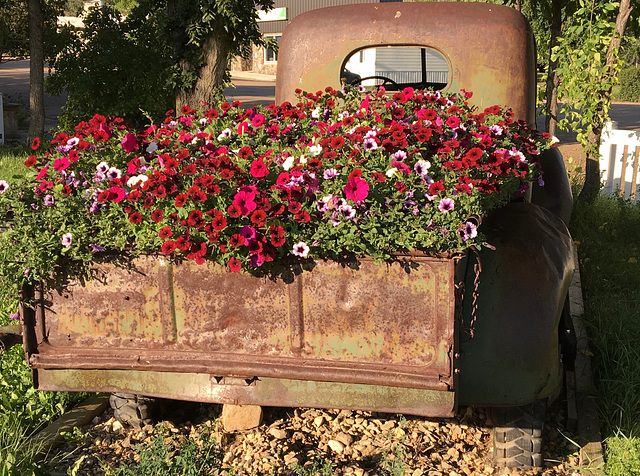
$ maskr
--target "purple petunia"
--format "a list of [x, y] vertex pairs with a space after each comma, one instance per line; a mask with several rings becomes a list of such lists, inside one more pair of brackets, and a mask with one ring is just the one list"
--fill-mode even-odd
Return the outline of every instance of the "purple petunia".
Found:
[[462, 241], [466, 241], [473, 238], [477, 237], [477, 228], [476, 224], [468, 220], [458, 231], [459, 236]]

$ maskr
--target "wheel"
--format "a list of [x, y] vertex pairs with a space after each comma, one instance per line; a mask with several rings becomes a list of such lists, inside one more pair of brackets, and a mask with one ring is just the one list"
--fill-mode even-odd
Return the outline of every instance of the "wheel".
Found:
[[109, 403], [114, 412], [114, 417], [124, 425], [140, 429], [147, 425], [155, 423], [155, 412], [157, 404], [156, 399], [137, 395], [117, 393], [110, 396]]
[[542, 438], [546, 411], [546, 400], [542, 399], [528, 405], [516, 407], [500, 408], [495, 408], [495, 416], [496, 422], [493, 430], [494, 462], [496, 467], [542, 468]]

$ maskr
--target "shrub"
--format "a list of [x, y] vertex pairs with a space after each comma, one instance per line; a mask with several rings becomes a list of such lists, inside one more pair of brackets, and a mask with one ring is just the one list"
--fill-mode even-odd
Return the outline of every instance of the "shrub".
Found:
[[152, 11], [148, 17], [142, 17], [139, 11], [135, 9], [124, 19], [110, 6], [93, 9], [85, 18], [85, 30], [75, 31], [68, 26], [53, 38], [48, 55], [52, 71], [46, 81], [47, 90], [52, 94], [68, 93], [68, 100], [59, 119], [60, 128], [70, 128], [81, 120], [97, 114], [122, 117], [126, 121], [139, 126], [152, 120], [160, 121], [174, 103], [173, 87], [170, 82], [172, 67], [169, 41], [164, 31], [166, 16], [161, 8]]
[[619, 77], [619, 91], [617, 99], [622, 100], [636, 102], [640, 102], [640, 67], [636, 66], [630, 66], [621, 70]]

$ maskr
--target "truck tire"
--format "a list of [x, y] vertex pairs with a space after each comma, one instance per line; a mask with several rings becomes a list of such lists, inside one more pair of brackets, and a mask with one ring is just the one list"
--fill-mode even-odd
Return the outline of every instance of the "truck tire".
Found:
[[132, 394], [115, 393], [110, 396], [109, 403], [114, 412], [114, 417], [124, 425], [135, 428], [140, 429], [147, 425], [154, 424], [155, 420], [156, 399]]
[[495, 425], [493, 429], [494, 465], [498, 467], [541, 468], [542, 464], [543, 429], [545, 420], [546, 408], [546, 398], [528, 405], [516, 407], [500, 408], [495, 408]]

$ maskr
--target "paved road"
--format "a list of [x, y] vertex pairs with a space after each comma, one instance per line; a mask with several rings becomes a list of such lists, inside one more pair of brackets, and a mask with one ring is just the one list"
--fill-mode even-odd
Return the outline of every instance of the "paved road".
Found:
[[[233, 76], [234, 87], [225, 89], [227, 98], [240, 100], [247, 107], [252, 107], [258, 104], [267, 105], [275, 101], [275, 82], [264, 75], [253, 75], [245, 73], [239, 73]], [[19, 103], [28, 109], [29, 97], [29, 60], [17, 60], [0, 64], [0, 91], [4, 94], [5, 102]], [[614, 103], [610, 112], [612, 119], [617, 122], [619, 129], [640, 130], [640, 104], [628, 103]], [[47, 128], [53, 127], [60, 112], [66, 100], [66, 96], [50, 96], [45, 93], [45, 111]], [[560, 139], [562, 143], [570, 143], [575, 141], [575, 134], [560, 132]], [[538, 123], [539, 128], [544, 126], [544, 118], [539, 118]]]

